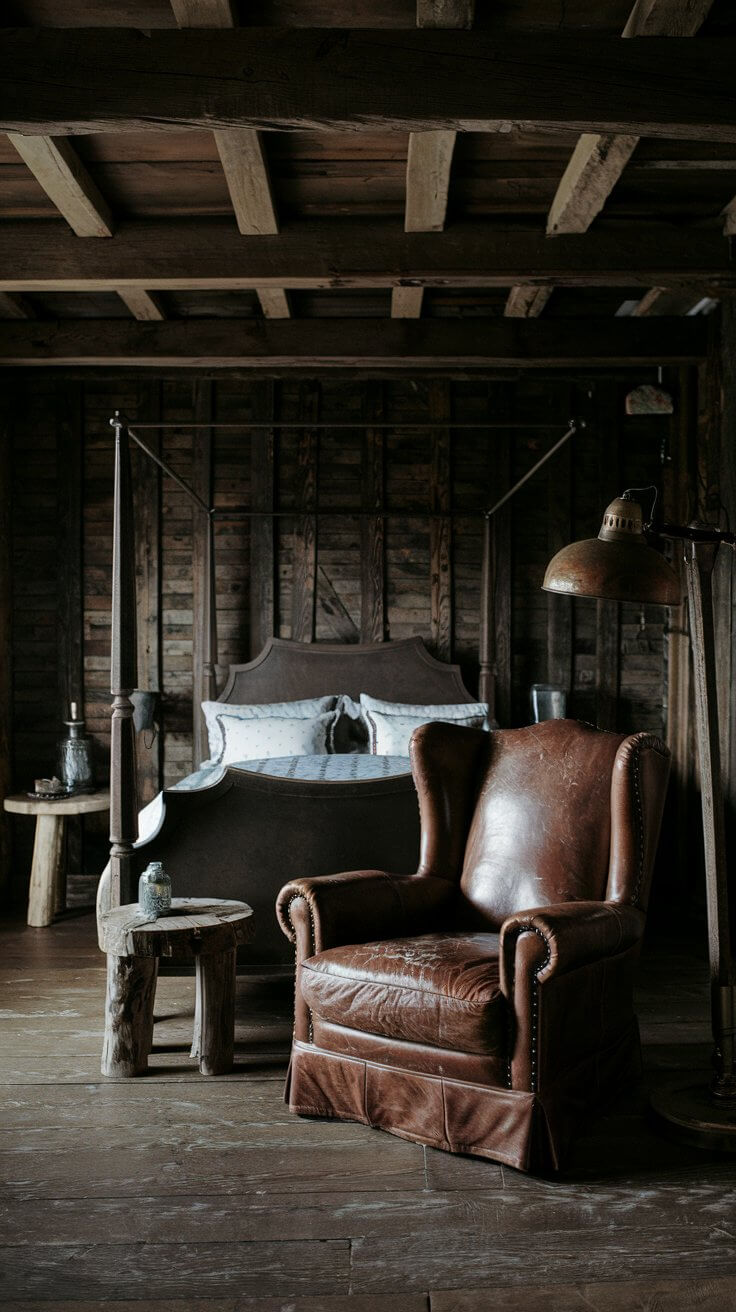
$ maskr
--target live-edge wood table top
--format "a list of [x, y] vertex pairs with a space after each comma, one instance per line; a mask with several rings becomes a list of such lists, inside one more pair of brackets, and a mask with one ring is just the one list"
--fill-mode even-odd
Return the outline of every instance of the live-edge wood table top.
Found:
[[188, 952], [194, 957], [233, 949], [251, 938], [253, 909], [242, 901], [196, 898], [172, 898], [171, 913], [154, 919], [144, 919], [137, 903], [124, 905], [102, 914], [99, 921], [98, 939], [102, 952], [118, 956], [143, 957], [166, 957]]

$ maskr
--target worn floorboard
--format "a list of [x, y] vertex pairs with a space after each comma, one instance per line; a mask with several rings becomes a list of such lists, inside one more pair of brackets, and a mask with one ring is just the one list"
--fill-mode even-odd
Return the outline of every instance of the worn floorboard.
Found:
[[[659, 1137], [648, 1122], [646, 1089], [637, 1087], [583, 1127], [564, 1177], [535, 1180], [490, 1162], [449, 1156], [356, 1125], [293, 1118], [282, 1101], [290, 1034], [290, 986], [282, 980], [238, 979], [235, 1070], [229, 1077], [204, 1078], [188, 1056], [194, 1000], [194, 979], [164, 976], [157, 993], [154, 1049], [146, 1078], [106, 1081], [98, 1074], [103, 1025], [104, 974], [90, 915], [66, 918], [46, 930], [0, 926], [0, 1305], [24, 1312], [89, 1312], [110, 1304], [118, 1312], [431, 1312], [700, 1312], [736, 1312], [736, 1159], [701, 1153]], [[659, 944], [645, 952], [640, 975], [639, 1003], [648, 1086], [671, 1081], [709, 1059], [707, 981], [702, 964], [676, 945]]]

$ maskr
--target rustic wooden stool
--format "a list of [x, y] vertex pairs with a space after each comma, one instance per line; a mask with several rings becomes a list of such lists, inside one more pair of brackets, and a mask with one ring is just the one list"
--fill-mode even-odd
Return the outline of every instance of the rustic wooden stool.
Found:
[[170, 914], [154, 920], [143, 919], [137, 904], [129, 904], [101, 914], [97, 933], [100, 949], [107, 954], [107, 986], [105, 1032], [101, 1069], [103, 1075], [121, 1077], [135, 1076], [146, 1072], [153, 1034], [153, 1009], [159, 958], [174, 957], [178, 960], [194, 960], [196, 968], [196, 997], [192, 1056], [198, 1059], [200, 1071], [208, 1076], [228, 1073], [233, 1066], [236, 948], [250, 937], [252, 909], [243, 902], [214, 899], [174, 898]]
[[65, 821], [67, 817], [109, 810], [109, 794], [106, 790], [92, 793], [81, 793], [70, 797], [44, 800], [31, 798], [25, 793], [4, 798], [4, 809], [12, 813], [36, 816], [36, 827], [29, 892], [27, 923], [34, 927], [43, 927], [51, 924], [62, 892], [61, 863]]

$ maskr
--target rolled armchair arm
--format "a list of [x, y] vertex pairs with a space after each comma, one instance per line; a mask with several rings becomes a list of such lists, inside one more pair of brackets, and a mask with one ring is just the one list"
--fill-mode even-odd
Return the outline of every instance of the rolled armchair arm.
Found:
[[511, 998], [518, 968], [519, 942], [521, 935], [529, 933], [536, 937], [537, 943], [523, 954], [535, 969], [536, 977], [546, 979], [602, 958], [616, 955], [633, 946], [641, 937], [645, 921], [644, 913], [634, 905], [612, 902], [583, 901], [559, 904], [515, 914], [507, 919], [502, 926], [500, 946], [502, 988], [507, 997]]
[[291, 880], [279, 893], [276, 906], [279, 923], [287, 937], [299, 947], [299, 955], [308, 955], [335, 946], [419, 933], [429, 928], [453, 900], [456, 892], [455, 886], [444, 879], [420, 875], [393, 875], [373, 869]]

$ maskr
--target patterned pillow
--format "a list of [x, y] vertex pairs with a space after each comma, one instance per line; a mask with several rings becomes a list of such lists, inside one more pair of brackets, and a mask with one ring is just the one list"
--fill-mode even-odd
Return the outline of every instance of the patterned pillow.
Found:
[[225, 765], [249, 760], [293, 756], [326, 754], [329, 750], [330, 739], [335, 717], [334, 712], [310, 718], [267, 717], [246, 719], [221, 714], [217, 718], [223, 741], [223, 751], [220, 764]]
[[[409, 756], [409, 742], [415, 729], [429, 722], [439, 721], [462, 725], [473, 728], [489, 730], [487, 715], [472, 714], [463, 716], [454, 716], [450, 719], [442, 715], [386, 715], [374, 710], [366, 710], [365, 715], [370, 731], [370, 752], [376, 755]], [[427, 710], [443, 709], [430, 707]]]
[[247, 720], [270, 718], [292, 718], [299, 719], [315, 717], [335, 709], [338, 699], [337, 694], [318, 698], [278, 703], [245, 705], [224, 703], [219, 701], [203, 701], [201, 705], [205, 718], [208, 736], [210, 759], [212, 763], [219, 763], [222, 754], [223, 745], [221, 732], [217, 721], [220, 715]]
[[436, 719], [444, 721], [464, 720], [468, 715], [488, 717], [488, 704], [484, 702], [449, 704], [414, 704], [386, 701], [360, 693], [360, 706], [365, 711], [374, 711], [384, 715], [409, 716], [413, 717], [426, 715], [425, 723]]

